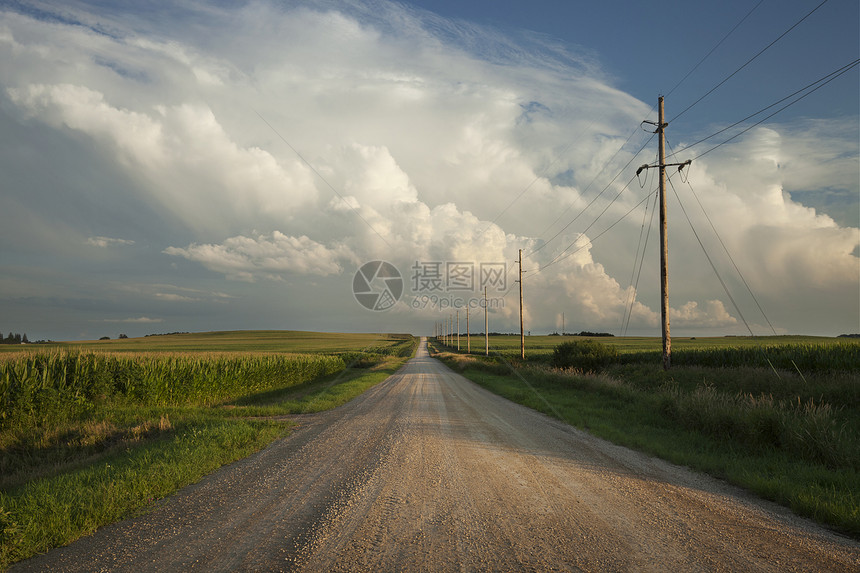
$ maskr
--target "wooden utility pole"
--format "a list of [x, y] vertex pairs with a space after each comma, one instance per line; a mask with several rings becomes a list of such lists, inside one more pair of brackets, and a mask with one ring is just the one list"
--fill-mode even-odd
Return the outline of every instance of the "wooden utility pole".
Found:
[[659, 212], [660, 224], [660, 259], [661, 293], [662, 337], [662, 357], [664, 370], [669, 370], [671, 363], [671, 343], [670, 328], [668, 312], [669, 308], [668, 299], [668, 272], [667, 268], [668, 250], [665, 190], [665, 132], [664, 100], [661, 95], [658, 99], [658, 131], [659, 141], [658, 145], [659, 177], [659, 194], [660, 208]]
[[484, 292], [485, 328], [485, 355], [489, 357], [488, 319], [487, 289], [485, 285]]
[[565, 330], [565, 315], [563, 311], [562, 316], [562, 333], [561, 331], [562, 336], [564, 336]]
[[469, 313], [469, 307], [467, 304], [466, 309], [466, 314], [467, 336], [467, 354], [471, 354], [470, 345], [470, 336]]
[[[665, 164], [665, 128], [669, 125], [665, 122], [664, 109], [664, 100], [661, 95], [658, 99], [658, 119], [656, 132], [659, 136], [658, 145], [659, 188], [660, 246], [661, 305], [662, 327], [662, 357], [664, 369], [668, 370], [671, 365], [671, 341], [669, 320], [668, 285], [668, 272], [667, 267], [668, 251], [665, 188], [666, 177], [665, 168], [671, 166], [677, 166], [679, 171], [690, 164], [691, 160], [680, 163]], [[647, 164], [640, 167], [637, 171], [637, 177], [642, 170], [655, 167]], [[655, 125], [654, 122], [647, 121], [643, 122]]]
[[519, 306], [521, 337], [521, 358], [525, 359], [524, 329], [523, 318], [523, 297], [522, 274], [522, 249], [519, 249], [519, 255], [518, 259], [519, 265]]
[[456, 334], [457, 348], [458, 353], [460, 350], [460, 333], [459, 314], [459, 310], [457, 310], [456, 313], [456, 324], [457, 332]]

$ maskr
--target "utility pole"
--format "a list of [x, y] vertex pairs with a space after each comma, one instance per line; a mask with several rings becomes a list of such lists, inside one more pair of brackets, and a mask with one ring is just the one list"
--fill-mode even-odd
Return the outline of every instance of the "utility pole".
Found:
[[467, 336], [467, 354], [471, 354], [470, 345], [470, 337], [469, 314], [469, 307], [467, 304], [466, 309], [466, 314]]
[[565, 315], [563, 311], [562, 316], [562, 333], [561, 331], [562, 336], [564, 336], [565, 330]]
[[522, 274], [522, 249], [519, 249], [519, 255], [518, 259], [519, 267], [519, 312], [521, 335], [521, 358], [525, 359], [524, 327], [523, 320], [523, 297]]
[[659, 210], [660, 226], [660, 253], [661, 298], [662, 332], [662, 355], [664, 371], [671, 367], [671, 345], [670, 326], [668, 312], [669, 307], [668, 300], [668, 271], [667, 267], [668, 251], [665, 188], [665, 131], [664, 100], [661, 95], [658, 99], [658, 129], [659, 193], [660, 206]]
[[485, 285], [484, 292], [484, 297], [485, 331], [485, 355], [489, 357], [488, 326], [488, 315], [487, 292], [487, 288]]
[[[669, 166], [678, 166], [678, 172], [691, 163], [691, 159], [681, 163], [665, 164], [665, 129], [669, 124], [665, 122], [664, 107], [664, 99], [661, 95], [658, 99], [658, 121], [656, 125], [658, 137], [658, 158], [659, 176], [659, 184], [660, 252], [661, 300], [662, 332], [662, 358], [664, 371], [671, 367], [671, 342], [669, 318], [668, 313], [669, 309], [668, 296], [668, 271], [667, 267], [668, 251], [665, 188], [666, 177], [665, 168]], [[655, 167], [646, 164], [637, 169], [637, 176], [644, 169]], [[649, 121], [643, 123], [655, 124]]]
[[457, 350], [459, 353], [460, 349], [460, 333], [459, 314], [459, 310], [457, 310], [456, 313], [456, 325], [457, 331], [456, 335], [457, 345]]

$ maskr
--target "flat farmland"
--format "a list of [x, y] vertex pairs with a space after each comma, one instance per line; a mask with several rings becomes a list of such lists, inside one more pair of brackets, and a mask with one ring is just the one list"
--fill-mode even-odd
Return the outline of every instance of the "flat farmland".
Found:
[[[796, 345], [816, 345], [825, 346], [847, 344], [855, 344], [860, 352], [860, 339], [854, 338], [793, 335], [781, 336], [731, 336], [709, 337], [672, 337], [671, 342], [672, 350], [690, 350], [758, 347], [763, 346]], [[659, 337], [616, 336], [536, 335], [525, 337], [525, 345], [527, 353], [532, 351], [539, 355], [550, 353], [559, 344], [570, 341], [591, 339], [616, 348], [619, 353], [646, 352], [661, 352], [663, 340]], [[490, 351], [520, 351], [520, 335], [515, 335], [490, 335], [489, 340]], [[472, 353], [484, 352], [484, 334], [471, 334]], [[463, 332], [460, 337], [461, 345], [465, 349], [466, 336]]]
[[219, 352], [296, 353], [336, 353], [386, 347], [403, 339], [401, 335], [366, 333], [328, 333], [301, 331], [224, 331], [197, 333], [181, 333], [158, 335], [135, 338], [72, 342], [53, 342], [42, 344], [16, 345], [0, 345], [0, 353], [12, 353], [26, 351], [50, 349], [76, 349], [88, 351], [127, 352], [194, 352], [215, 353]]

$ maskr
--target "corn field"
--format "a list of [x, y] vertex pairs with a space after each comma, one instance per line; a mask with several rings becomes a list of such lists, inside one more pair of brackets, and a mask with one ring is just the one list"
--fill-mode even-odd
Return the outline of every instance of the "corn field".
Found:
[[709, 367], [757, 367], [806, 372], [847, 371], [860, 369], [860, 345], [853, 343], [835, 343], [826, 345], [816, 344], [791, 344], [678, 350], [672, 352], [672, 363], [676, 365], [693, 365]]
[[346, 365], [342, 357], [322, 354], [292, 355], [162, 355], [144, 354], [131, 356], [77, 351], [73, 352], [52, 352], [21, 355], [0, 361], [0, 429], [15, 423], [36, 423], [69, 418], [85, 414], [99, 404], [110, 400], [145, 406], [190, 405], [207, 406], [252, 393], [300, 384], [343, 369]]

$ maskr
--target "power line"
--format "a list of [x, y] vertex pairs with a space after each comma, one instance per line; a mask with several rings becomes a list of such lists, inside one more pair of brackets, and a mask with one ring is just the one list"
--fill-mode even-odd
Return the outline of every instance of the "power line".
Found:
[[[556, 234], [526, 255], [528, 257], [544, 248], [548, 244], [558, 237], [562, 233], [567, 229], [595, 203], [603, 194], [615, 181], [633, 162], [649, 143], [653, 139], [654, 135], [653, 134], [643, 145], [619, 171], [601, 191], [598, 195], [593, 198], [576, 216], [556, 233]], [[626, 144], [626, 142], [616, 153], [613, 157], [614, 158]], [[547, 230], [553, 226], [561, 217], [561, 215], [554, 223], [547, 228]], [[592, 183], [599, 177], [600, 173], [592, 180]], [[583, 192], [584, 193], [591, 186], [591, 182]], [[611, 162], [611, 158], [610, 161], [605, 164], [604, 169]], [[628, 136], [628, 142], [634, 133], [639, 130], [634, 130], [633, 134], [629, 138]], [[595, 220], [589, 227], [589, 228], [597, 221]], [[624, 187], [629, 186], [630, 182]], [[566, 212], [570, 207], [564, 211]], [[603, 171], [601, 169], [601, 174]], [[600, 216], [598, 214], [598, 219]]]
[[[481, 233], [481, 236], [500, 219], [502, 215], [528, 191], [538, 180], [542, 178], [549, 169], [551, 167], [558, 162], [561, 157], [573, 144], [573, 142], [571, 142], [562, 150], [556, 158], [552, 161], [509, 203], [487, 226]], [[587, 127], [591, 127], [592, 123]]]
[[852, 63], [842, 68], [838, 74], [834, 75], [824, 82], [767, 116], [713, 147], [693, 158], [695, 160], [707, 154], [721, 146], [735, 139], [748, 131], [764, 122], [798, 102], [807, 97], [813, 93], [849, 71], [851, 68], [856, 67], [860, 62], [860, 58]]
[[[636, 254], [634, 257], [634, 263], [631, 275], [630, 284], [633, 288], [632, 295], [628, 295], [628, 299], [625, 303], [625, 312], [622, 318], [621, 335], [625, 336], [629, 326], [629, 322], [632, 316], [632, 309], [635, 304], [639, 281], [644, 262], [644, 258], [653, 222], [654, 214], [656, 210], [657, 195], [656, 190], [652, 190], [651, 192], [655, 199], [655, 207], [652, 209], [647, 231], [645, 231], [645, 222], [648, 212], [648, 202], [645, 203], [645, 208]], [[638, 273], [636, 272], [637, 268], [638, 263]], [[641, 258], [640, 255], [640, 247], [641, 249]]]
[[675, 116], [670, 123], [675, 121], [716, 90], [751, 63], [795, 28], [825, 4], [829, 0], [823, 0], [819, 5], [809, 12], [789, 28], [742, 65], [682, 111]]
[[371, 223], [367, 221], [355, 207], [347, 201], [337, 189], [329, 183], [327, 179], [309, 162], [271, 125], [259, 112], [255, 111], [258, 116], [297, 156], [303, 162], [345, 203], [371, 230], [381, 238], [386, 245], [392, 247], [390, 243], [383, 236]]
[[743, 283], [759, 311], [762, 315], [774, 334], [777, 334], [775, 329], [744, 276], [731, 253], [728, 249], [720, 234], [717, 230], [712, 220], [690, 182], [690, 178], [687, 176], [686, 182], [710, 226], [713, 232], [731, 263], [735, 271]]
[[666, 95], [665, 97], [669, 96], [718, 48], [722, 45], [729, 36], [765, 1], [761, 0], [724, 36], [724, 37], [677, 83]]
[[[574, 246], [579, 237], [550, 262], [538, 268], [535, 272], [541, 272], [547, 268], [577, 253], [581, 250], [594, 243], [598, 238], [605, 234], [636, 209], [644, 202], [650, 198], [650, 193], [628, 211], [596, 236], [587, 240], [586, 244], [582, 245], [576, 250], [564, 255], [567, 250]], [[601, 214], [602, 215], [617, 198], [629, 185], [633, 179], [633, 177], [610, 204], [607, 206]], [[593, 226], [596, 220], [584, 231], [579, 236], [585, 236], [585, 232]]]
[[748, 323], [730, 292], [727, 286], [710, 256], [694, 226], [672, 182], [671, 178], [669, 178], [670, 185], [694, 235], [717, 278], [736, 311], [745, 325], [751, 336], [755, 336]]
[[[822, 87], [834, 79], [845, 73], [860, 63], [860, 58], [832, 72], [773, 103], [720, 130], [700, 139], [693, 143], [685, 146], [670, 154], [671, 157], [680, 152], [691, 148], [733, 128], [750, 119], [811, 88], [817, 84], [824, 82], [821, 86], [816, 87], [815, 89]], [[806, 94], [797, 100], [798, 101], [810, 94]], [[816, 90], [812, 90], [810, 93]]]

